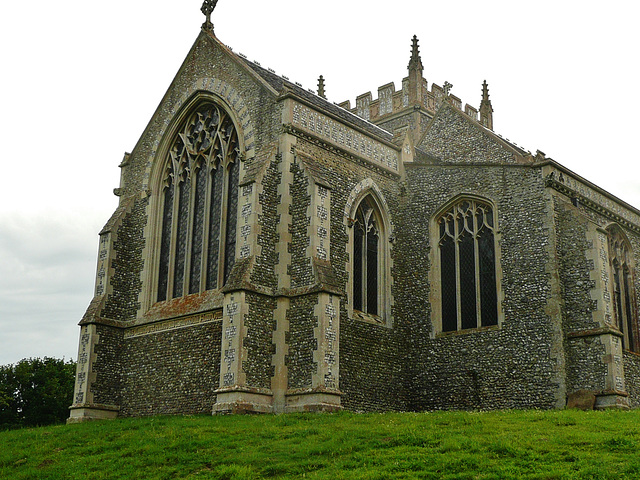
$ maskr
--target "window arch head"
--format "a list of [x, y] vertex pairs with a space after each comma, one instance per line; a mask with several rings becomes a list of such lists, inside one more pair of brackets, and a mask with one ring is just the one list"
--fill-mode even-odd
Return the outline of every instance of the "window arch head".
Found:
[[455, 201], [435, 217], [438, 234], [438, 253], [442, 331], [453, 331], [498, 324], [497, 265], [496, 258], [494, 209], [490, 203], [481, 199], [462, 198]]
[[637, 318], [637, 310], [635, 298], [634, 275], [634, 264], [629, 241], [621, 228], [617, 225], [612, 225], [607, 229], [609, 256], [609, 265], [612, 279], [614, 323], [623, 334], [623, 347], [635, 351], [639, 350], [639, 345]]
[[162, 301], [221, 287], [226, 280], [235, 260], [235, 250], [237, 199], [239, 175], [239, 135], [231, 115], [217, 103], [208, 100], [199, 103], [184, 117], [171, 137], [167, 154], [164, 160], [161, 199], [161, 236], [158, 260], [157, 301]]

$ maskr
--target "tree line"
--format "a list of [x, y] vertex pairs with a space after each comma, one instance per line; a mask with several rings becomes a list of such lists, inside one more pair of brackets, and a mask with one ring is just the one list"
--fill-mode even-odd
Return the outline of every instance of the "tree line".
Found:
[[63, 422], [69, 417], [69, 407], [72, 403], [76, 366], [75, 361], [45, 357], [24, 359], [15, 364], [0, 366], [0, 430], [48, 425]]

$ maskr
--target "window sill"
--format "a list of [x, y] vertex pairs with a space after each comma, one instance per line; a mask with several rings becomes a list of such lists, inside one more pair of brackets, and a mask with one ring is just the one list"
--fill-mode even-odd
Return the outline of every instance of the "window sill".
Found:
[[382, 317], [375, 315], [359, 311], [354, 309], [353, 312], [353, 319], [361, 321], [366, 323], [370, 323], [375, 325], [386, 326], [386, 323]]
[[481, 332], [491, 331], [495, 331], [500, 330], [500, 325], [493, 325], [489, 326], [486, 326], [474, 328], [470, 328], [461, 330], [442, 332], [436, 332], [436, 338], [456, 336], [471, 334]]

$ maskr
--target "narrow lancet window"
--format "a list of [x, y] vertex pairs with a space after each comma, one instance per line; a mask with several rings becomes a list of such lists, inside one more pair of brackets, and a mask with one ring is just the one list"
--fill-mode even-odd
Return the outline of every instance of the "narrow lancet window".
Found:
[[379, 216], [376, 211], [374, 202], [368, 196], [360, 204], [356, 211], [354, 227], [353, 260], [353, 306], [354, 310], [373, 315], [380, 315], [380, 293], [381, 259], [380, 244], [381, 228]]
[[629, 243], [620, 227], [614, 225], [608, 229], [609, 257], [612, 277], [614, 318], [615, 324], [623, 335], [623, 347], [636, 352], [639, 350], [637, 320], [637, 310], [635, 302], [635, 294], [633, 278], [633, 266]]
[[221, 287], [227, 279], [235, 258], [237, 200], [239, 176], [239, 147], [237, 130], [229, 114], [221, 107], [211, 102], [199, 105], [180, 126], [172, 141], [166, 161], [162, 198], [162, 221], [158, 271], [158, 283], [157, 300], [162, 301]]
[[497, 324], [498, 318], [494, 226], [493, 209], [489, 204], [474, 200], [460, 200], [438, 218], [439, 236], [440, 278], [442, 325], [442, 331], [453, 331]]

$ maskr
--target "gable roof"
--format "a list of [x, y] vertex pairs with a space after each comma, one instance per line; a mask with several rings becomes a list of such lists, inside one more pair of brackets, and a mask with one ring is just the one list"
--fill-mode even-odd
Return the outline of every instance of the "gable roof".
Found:
[[444, 102], [430, 121], [417, 147], [429, 157], [443, 163], [531, 163], [533, 159], [530, 153], [501, 137], [447, 102]]
[[256, 73], [274, 89], [279, 93], [283, 95], [287, 91], [311, 105], [316, 107], [320, 110], [326, 112], [342, 121], [353, 125], [364, 131], [388, 142], [392, 142], [394, 136], [386, 130], [344, 109], [333, 103], [274, 73], [243, 57], [237, 57]]

